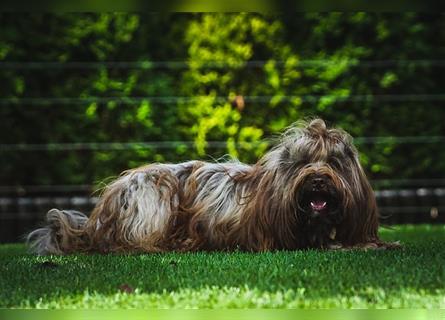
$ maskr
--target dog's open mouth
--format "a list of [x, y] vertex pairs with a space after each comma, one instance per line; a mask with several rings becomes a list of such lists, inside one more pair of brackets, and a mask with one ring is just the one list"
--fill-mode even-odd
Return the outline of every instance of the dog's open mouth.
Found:
[[322, 200], [313, 200], [315, 201], [311, 201], [310, 204], [313, 210], [316, 211], [320, 211], [324, 210], [327, 206], [327, 202]]
[[329, 205], [332, 204], [331, 196], [326, 192], [324, 192], [320, 191], [320, 192], [315, 191], [310, 193], [308, 198], [309, 206], [312, 210], [312, 211], [321, 212], [319, 213], [327, 212], [329, 209]]
[[314, 222], [326, 221], [331, 222], [334, 220], [339, 219], [341, 215], [340, 209], [341, 203], [341, 197], [339, 192], [333, 184], [332, 180], [328, 177], [320, 175], [315, 175], [308, 178], [304, 183], [299, 194], [298, 201], [298, 207], [303, 216]]
[[329, 216], [334, 215], [338, 212], [339, 206], [339, 200], [335, 193], [333, 193], [326, 191], [310, 191], [304, 193], [300, 199], [300, 206], [304, 212], [306, 212], [310, 218], [325, 217]]

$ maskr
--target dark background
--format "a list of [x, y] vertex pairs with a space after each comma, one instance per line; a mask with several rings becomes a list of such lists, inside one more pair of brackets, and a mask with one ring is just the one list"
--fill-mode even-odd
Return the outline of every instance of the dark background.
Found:
[[330, 124], [341, 127], [351, 133], [361, 154], [361, 160], [375, 189], [385, 223], [443, 223], [445, 206], [445, 90], [445, 20], [443, 14], [394, 13], [390, 14], [353, 13], [260, 15], [256, 14], [128, 14], [124, 13], [30, 14], [9, 13], [0, 16], [0, 241], [18, 241], [20, 236], [41, 221], [47, 209], [52, 207], [77, 208], [88, 212], [96, 199], [89, 196], [107, 179], [126, 169], [151, 162], [176, 162], [192, 159], [213, 160], [227, 154], [249, 163], [255, 162], [269, 147], [271, 139], [293, 122], [310, 117], [322, 117]]

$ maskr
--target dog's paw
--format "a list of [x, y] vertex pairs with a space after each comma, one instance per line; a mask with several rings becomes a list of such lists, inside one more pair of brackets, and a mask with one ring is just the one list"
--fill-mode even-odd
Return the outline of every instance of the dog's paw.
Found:
[[331, 243], [326, 246], [326, 249], [331, 250], [343, 250], [346, 248], [340, 243]]
[[397, 249], [402, 249], [403, 247], [400, 243], [400, 241], [397, 241], [395, 242], [388, 243], [384, 242], [378, 243], [379, 247], [379, 248], [383, 249], [387, 250], [386, 249], [390, 250]]
[[377, 242], [373, 242], [363, 243], [357, 244], [351, 247], [352, 249], [371, 250], [387, 250], [398, 249], [402, 248], [401, 244], [397, 241], [398, 242], [389, 243], [378, 241]]

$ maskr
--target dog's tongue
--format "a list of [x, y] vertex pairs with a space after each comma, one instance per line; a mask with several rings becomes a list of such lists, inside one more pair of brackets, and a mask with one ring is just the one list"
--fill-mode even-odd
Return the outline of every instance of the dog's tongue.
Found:
[[320, 211], [326, 208], [327, 202], [322, 200], [313, 200], [315, 201], [311, 201], [310, 206], [311, 204], [312, 209], [316, 211]]

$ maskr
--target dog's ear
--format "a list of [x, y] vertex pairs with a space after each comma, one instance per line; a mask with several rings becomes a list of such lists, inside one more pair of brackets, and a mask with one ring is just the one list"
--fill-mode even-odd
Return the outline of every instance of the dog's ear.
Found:
[[363, 169], [356, 158], [352, 167], [351, 196], [352, 196], [345, 210], [345, 221], [342, 223], [340, 232], [344, 241], [351, 244], [369, 242], [378, 240], [379, 214], [374, 192], [369, 182]]
[[364, 241], [373, 241], [377, 239], [378, 225], [379, 224], [378, 219], [379, 218], [378, 209], [376, 201], [375, 194], [361, 166], [359, 166], [359, 173], [360, 179], [361, 189], [363, 193], [364, 200], [361, 205], [359, 219], [361, 223], [360, 233], [364, 236]]
[[[295, 237], [295, 231], [297, 227], [297, 218], [295, 214], [295, 190], [297, 186], [291, 175], [284, 175], [278, 171], [268, 171], [258, 171], [256, 176], [252, 182], [252, 193], [250, 197], [246, 198], [248, 202], [244, 213], [241, 217], [240, 226], [242, 226], [238, 236], [240, 240], [239, 243], [246, 244], [249, 250], [258, 251], [264, 251], [278, 249], [294, 249], [298, 246]], [[286, 192], [283, 192], [283, 186], [286, 186]]]

